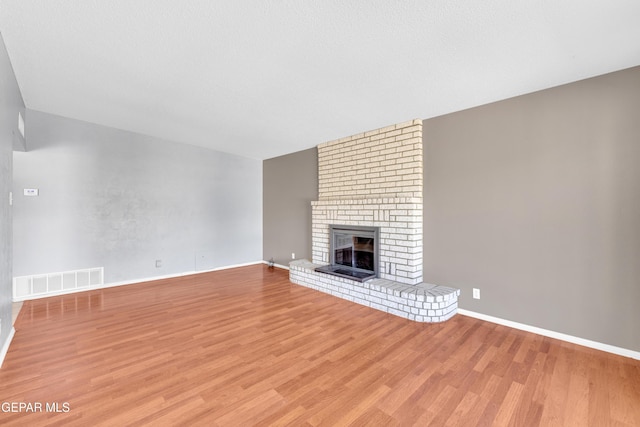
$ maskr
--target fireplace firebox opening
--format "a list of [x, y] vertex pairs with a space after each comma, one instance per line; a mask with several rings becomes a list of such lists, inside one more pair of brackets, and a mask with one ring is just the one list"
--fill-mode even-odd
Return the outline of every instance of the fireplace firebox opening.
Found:
[[316, 271], [352, 279], [363, 282], [370, 279], [378, 277], [379, 269], [379, 227], [372, 227], [341, 225], [330, 225], [329, 233], [330, 241], [330, 265], [316, 268]]

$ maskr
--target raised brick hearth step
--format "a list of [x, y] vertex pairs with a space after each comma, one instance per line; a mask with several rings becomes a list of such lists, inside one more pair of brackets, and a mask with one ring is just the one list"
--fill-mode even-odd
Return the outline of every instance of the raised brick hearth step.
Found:
[[290, 263], [290, 280], [294, 283], [317, 290], [354, 302], [411, 320], [421, 322], [440, 322], [448, 320], [457, 313], [459, 289], [424, 283], [410, 285], [385, 279], [373, 279], [361, 282], [314, 271], [322, 264], [315, 264], [307, 260], [297, 260]]

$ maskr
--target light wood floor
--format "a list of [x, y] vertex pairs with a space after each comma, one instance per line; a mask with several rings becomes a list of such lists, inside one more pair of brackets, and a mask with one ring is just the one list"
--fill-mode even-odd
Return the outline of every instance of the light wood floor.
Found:
[[129, 425], [303, 425], [538, 426], [640, 426], [640, 362], [458, 315], [443, 324], [419, 324], [289, 283], [288, 272], [259, 265], [224, 271], [25, 302], [15, 325], [16, 333], [0, 373], [0, 402], [47, 403], [57, 403], [62, 412], [68, 402], [68, 412], [0, 413], [0, 425], [120, 426]]

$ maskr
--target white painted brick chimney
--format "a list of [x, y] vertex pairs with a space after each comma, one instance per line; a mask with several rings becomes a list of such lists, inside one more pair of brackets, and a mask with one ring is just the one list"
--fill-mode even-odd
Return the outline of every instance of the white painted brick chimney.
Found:
[[359, 134], [318, 145], [319, 177], [319, 200], [312, 202], [312, 228], [313, 262], [317, 264], [327, 264], [329, 259], [329, 224], [380, 227], [380, 278], [414, 285], [422, 282], [423, 170], [422, 121], [418, 119]]

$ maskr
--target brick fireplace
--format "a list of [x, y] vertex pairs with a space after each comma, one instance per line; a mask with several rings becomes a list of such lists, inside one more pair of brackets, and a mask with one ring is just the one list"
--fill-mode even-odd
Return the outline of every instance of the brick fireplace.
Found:
[[[455, 315], [459, 290], [422, 283], [423, 165], [422, 120], [414, 120], [320, 144], [318, 150], [319, 200], [312, 202], [312, 262], [304, 260], [291, 262], [290, 278], [293, 282], [318, 289], [356, 302], [419, 321], [441, 321]], [[313, 271], [319, 266], [327, 265], [330, 261], [330, 226], [379, 227], [379, 277], [360, 284], [346, 278], [335, 277]], [[411, 305], [405, 303], [404, 297], [412, 301]], [[383, 298], [383, 294], [391, 297]]]
[[329, 263], [329, 225], [348, 225], [380, 227], [380, 277], [408, 284], [416, 284], [422, 282], [422, 175], [422, 120], [408, 122], [325, 143], [318, 146], [319, 200], [312, 203], [312, 254], [314, 263]]

